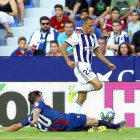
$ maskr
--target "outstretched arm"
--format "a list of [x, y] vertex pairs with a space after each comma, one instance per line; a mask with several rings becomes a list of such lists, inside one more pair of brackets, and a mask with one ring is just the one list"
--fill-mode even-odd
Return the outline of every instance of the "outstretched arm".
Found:
[[70, 60], [68, 56], [66, 48], [69, 46], [65, 41], [61, 46], [61, 48], [60, 49], [67, 63], [70, 67], [71, 68], [75, 68], [75, 62]]
[[13, 132], [18, 130], [24, 127], [20, 124], [22, 123], [17, 123], [19, 124], [15, 124], [9, 127], [2, 130], [0, 130], [0, 132]]
[[116, 68], [116, 66], [111, 63], [109, 63], [111, 62], [107, 60], [104, 56], [99, 49], [98, 47], [95, 51], [94, 49], [94, 54], [101, 60], [108, 65], [111, 69], [111, 70], [115, 70]]
[[41, 111], [39, 108], [35, 108], [34, 112], [33, 113], [33, 121], [31, 121], [31, 124], [38, 124], [38, 117]]

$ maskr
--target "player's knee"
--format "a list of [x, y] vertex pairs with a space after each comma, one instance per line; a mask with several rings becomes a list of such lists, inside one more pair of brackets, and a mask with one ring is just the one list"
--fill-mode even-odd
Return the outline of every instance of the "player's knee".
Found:
[[110, 13], [109, 15], [108, 13], [105, 17], [105, 20], [112, 18], [111, 17]]
[[103, 86], [102, 83], [97, 84], [99, 85], [94, 86], [94, 90], [100, 90], [102, 87]]

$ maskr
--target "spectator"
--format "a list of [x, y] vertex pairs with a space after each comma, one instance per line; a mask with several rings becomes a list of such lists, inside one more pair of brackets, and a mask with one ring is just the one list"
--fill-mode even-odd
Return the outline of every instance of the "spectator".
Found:
[[124, 1], [120, 0], [112, 0], [111, 3], [111, 9], [116, 6], [117, 7], [120, 9], [120, 15], [122, 16], [119, 18], [127, 21], [127, 26], [128, 24], [128, 23], [132, 21], [132, 19], [130, 15], [131, 10], [135, 8], [138, 8], [139, 7], [139, 3], [138, 0], [122, 0]]
[[110, 35], [107, 40], [107, 49], [110, 49], [115, 53], [116, 50], [118, 50], [119, 45], [124, 42], [130, 43], [129, 42], [129, 37], [127, 33], [125, 31], [121, 30], [121, 23], [120, 19], [113, 19], [113, 27], [112, 25], [113, 29], [113, 32], [110, 33]]
[[38, 30], [34, 31], [30, 38], [29, 42], [28, 43], [28, 49], [31, 49], [32, 51], [32, 46], [34, 45], [38, 46], [36, 48], [36, 50], [40, 51], [38, 50], [43, 50], [44, 54], [45, 55], [49, 53], [50, 51], [50, 42], [54, 40], [57, 40], [58, 35], [58, 31], [56, 29], [52, 28], [50, 28], [50, 24], [49, 23], [50, 21], [48, 17], [44, 16], [40, 18], [40, 23], [41, 29], [36, 29]]
[[[99, 48], [101, 52], [104, 56], [114, 56], [114, 53], [111, 51], [106, 49], [107, 44], [106, 43], [106, 39], [103, 37], [102, 37], [98, 39], [98, 42]], [[92, 55], [95, 56], [95, 54]]]
[[[74, 26], [73, 22], [69, 21], [66, 21], [64, 25], [64, 30], [66, 31], [60, 34], [59, 35], [57, 39], [58, 40], [59, 48], [60, 48], [63, 43], [71, 36], [73, 32]], [[67, 46], [67, 50], [68, 56], [74, 55], [73, 54], [73, 47], [69, 46], [68, 48]]]
[[140, 30], [140, 21], [138, 20], [139, 18], [138, 10], [137, 9], [133, 9], [131, 12], [132, 23], [131, 21], [128, 25], [128, 33], [130, 40], [131, 41], [134, 33]]
[[12, 31], [10, 30], [9, 23], [13, 24], [15, 22], [14, 20], [14, 16], [18, 15], [17, 14], [17, 6], [15, 2], [15, 0], [0, 0], [0, 24], [2, 24], [5, 28], [7, 31], [7, 36], [6, 34], [5, 38], [12, 37], [13, 37]]
[[[119, 19], [120, 15], [120, 11], [119, 8], [115, 7], [113, 9], [112, 7], [111, 14], [111, 19], [107, 19], [105, 22], [103, 29], [103, 36], [107, 37], [107, 35], [108, 37], [113, 30], [112, 27], [112, 20], [115, 19]], [[124, 20], [120, 19], [121, 21], [121, 30], [125, 30], [125, 24]]]
[[120, 44], [116, 53], [116, 57], [117, 56], [123, 55], [122, 56], [134, 55], [134, 54], [131, 47], [127, 42], [124, 42]]
[[131, 46], [134, 51], [136, 48], [140, 48], [140, 31], [138, 31], [135, 33], [134, 34], [132, 38]]
[[64, 15], [63, 12], [64, 14], [63, 7], [63, 6], [59, 4], [58, 4], [54, 6], [55, 10], [55, 14], [56, 16], [51, 17], [50, 22], [50, 26], [58, 30], [59, 33], [64, 32], [64, 23], [68, 20], [69, 20], [68, 16]]
[[135, 50], [135, 52], [136, 56], [140, 56], [140, 47], [137, 47]]
[[57, 41], [52, 41], [50, 44], [50, 53], [45, 56], [62, 56], [62, 55], [59, 51], [59, 46]]
[[18, 25], [19, 27], [23, 26], [23, 22], [24, 14], [24, 0], [16, 0], [19, 14], [20, 18], [20, 21]]
[[26, 38], [24, 37], [20, 37], [18, 40], [18, 46], [17, 50], [16, 50], [13, 52], [12, 52], [11, 56], [33, 56], [33, 54], [31, 50], [28, 50], [28, 52], [25, 48], [26, 44]]
[[[81, 16], [80, 14], [81, 20], [78, 21], [76, 25], [76, 30], [82, 29], [82, 20], [84, 17], [89, 15], [89, 13], [87, 9], [82, 9], [80, 12]], [[94, 27], [93, 33], [95, 33], [95, 29], [97, 28], [95, 24]]]
[[74, 18], [76, 21], [80, 20], [80, 11], [85, 8], [87, 9], [88, 8], [88, 4], [87, 4], [86, 0], [65, 0], [65, 9], [64, 10], [66, 15], [68, 15], [70, 20], [73, 21], [74, 21]]
[[89, 15], [95, 19], [95, 23], [97, 27], [100, 23], [100, 25], [101, 31], [103, 28], [103, 27], [105, 20], [105, 15], [107, 20], [108, 19], [107, 15], [109, 14], [110, 10], [110, 6], [111, 0], [91, 0], [91, 2], [89, 8]]

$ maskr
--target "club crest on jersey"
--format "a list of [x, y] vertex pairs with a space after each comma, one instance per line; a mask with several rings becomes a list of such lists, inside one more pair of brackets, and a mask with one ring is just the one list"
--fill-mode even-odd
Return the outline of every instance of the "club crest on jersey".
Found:
[[40, 105], [39, 104], [38, 101], [36, 104], [35, 102], [35, 107]]
[[71, 37], [67, 40], [71, 40], [73, 38]]

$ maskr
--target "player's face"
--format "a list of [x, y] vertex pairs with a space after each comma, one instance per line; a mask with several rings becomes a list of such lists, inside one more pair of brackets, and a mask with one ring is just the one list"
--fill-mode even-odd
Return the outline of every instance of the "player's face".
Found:
[[19, 46], [21, 50], [24, 50], [26, 45], [26, 41], [22, 40], [18, 43], [18, 47]]
[[131, 15], [132, 21], [137, 21], [139, 17], [140, 16], [136, 13], [132, 13]]
[[113, 26], [112, 27], [114, 32], [116, 33], [120, 32], [121, 28], [121, 25], [118, 23], [113, 23]]
[[57, 17], [58, 17], [62, 16], [64, 12], [63, 12], [61, 8], [55, 8], [55, 13]]
[[40, 24], [41, 28], [41, 29], [43, 32], [47, 32], [50, 26], [49, 21], [50, 20], [42, 20]]
[[88, 13], [87, 12], [83, 12], [80, 17], [82, 18], [80, 19], [82, 19], [87, 16], [88, 16]]
[[99, 48], [102, 53], [104, 50], [105, 50], [106, 46], [105, 40], [101, 39], [99, 39], [98, 42]]
[[73, 24], [69, 23], [70, 24], [66, 23], [64, 29], [67, 35], [71, 35], [73, 31], [74, 27], [73, 28]]
[[83, 24], [83, 31], [87, 34], [91, 34], [93, 30], [94, 22], [94, 20], [87, 20], [87, 23]]
[[127, 45], [126, 44], [122, 44], [120, 48], [120, 51], [123, 56], [127, 55], [128, 51]]
[[112, 17], [112, 19], [119, 19], [120, 14], [119, 11], [113, 11], [111, 15]]
[[51, 48], [50, 49], [52, 50], [50, 50], [52, 54], [54, 54], [58, 52], [59, 50], [59, 49], [56, 43], [51, 43]]

